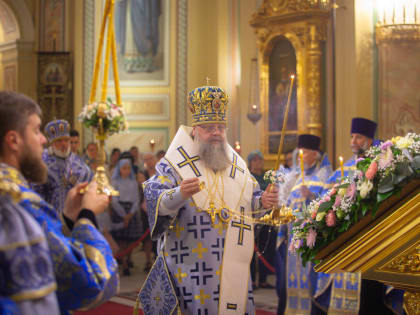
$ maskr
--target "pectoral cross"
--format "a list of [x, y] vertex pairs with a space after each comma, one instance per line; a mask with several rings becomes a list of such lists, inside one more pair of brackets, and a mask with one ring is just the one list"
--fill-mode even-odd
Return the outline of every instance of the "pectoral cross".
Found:
[[205, 211], [210, 215], [212, 224], [214, 224], [216, 216], [217, 215], [220, 213], [220, 209], [215, 207], [215, 205], [213, 201], [210, 201], [209, 204], [209, 206]]

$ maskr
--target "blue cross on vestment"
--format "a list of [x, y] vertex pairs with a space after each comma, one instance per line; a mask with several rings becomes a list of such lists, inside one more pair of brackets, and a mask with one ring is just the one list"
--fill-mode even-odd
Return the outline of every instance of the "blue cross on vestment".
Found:
[[244, 173], [244, 169], [242, 168], [237, 164], [238, 158], [236, 154], [233, 154], [233, 160], [231, 164], [232, 166], [230, 174], [230, 177], [234, 179], [236, 174], [236, 172], [237, 170], [243, 173]]
[[197, 177], [198, 177], [202, 176], [197, 167], [194, 163], [195, 162], [201, 159], [199, 158], [201, 157], [197, 156], [190, 157], [183, 147], [181, 146], [177, 148], [177, 149], [184, 159], [185, 160], [177, 164], [179, 168], [181, 168], [188, 165], [189, 166], [190, 166], [192, 170]]
[[250, 230], [251, 232], [251, 225], [245, 224], [245, 220], [244, 215], [245, 210], [244, 207], [241, 207], [241, 214], [240, 221], [238, 222], [232, 221], [232, 227], [236, 227], [239, 228], [238, 243], [238, 245], [243, 245], [244, 230]]

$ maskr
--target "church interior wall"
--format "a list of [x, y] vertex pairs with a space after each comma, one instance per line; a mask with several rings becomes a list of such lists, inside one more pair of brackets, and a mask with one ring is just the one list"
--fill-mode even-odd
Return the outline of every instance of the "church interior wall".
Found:
[[[374, 113], [374, 105], [373, 101], [375, 92], [373, 82], [374, 75], [373, 56], [374, 37], [373, 32], [373, 8], [370, 1], [356, 0], [343, 1], [342, 7], [337, 10], [336, 43], [336, 118], [336, 140], [335, 144], [336, 148], [336, 157], [329, 157], [336, 162], [338, 156], [342, 156], [346, 159], [350, 157], [351, 153], [349, 145], [351, 118], [357, 116], [375, 120]], [[327, 138], [329, 134], [327, 131]]]
[[[247, 118], [249, 107], [249, 90], [251, 59], [257, 56], [257, 42], [254, 30], [249, 23], [252, 15], [262, 2], [258, 0], [186, 0], [186, 17], [187, 21], [186, 38], [186, 91], [205, 84], [208, 77], [210, 80], [209, 84], [221, 85], [231, 96], [230, 102], [228, 138], [231, 144], [238, 140], [241, 146], [242, 156], [246, 157], [249, 152], [260, 147], [262, 142], [261, 121], [254, 124]], [[326, 85], [324, 103], [324, 146], [329, 153], [331, 160], [335, 161], [338, 155], [348, 158], [351, 154], [349, 146], [350, 122], [351, 118], [357, 116], [378, 120], [380, 115], [378, 100], [380, 94], [378, 49], [375, 43], [375, 33], [376, 13], [373, 1], [357, 0], [342, 0], [337, 11], [336, 28], [336, 103], [332, 101], [331, 82], [331, 38], [327, 39], [325, 60], [326, 68]], [[177, 108], [180, 99], [177, 84], [179, 71], [184, 71], [178, 67], [178, 45], [177, 40], [180, 30], [177, 23], [179, 19], [178, 1], [169, 0], [169, 42], [170, 48], [169, 61], [169, 79], [167, 84], [155, 85], [122, 86], [122, 94], [140, 98], [149, 95], [167, 100], [169, 108], [168, 118], [162, 119], [135, 119], [130, 121], [132, 127], [135, 132], [145, 132], [145, 136], [141, 139], [143, 151], [152, 149], [146, 144], [153, 136], [166, 138], [155, 149], [165, 149], [178, 128]], [[6, 66], [16, 66], [16, 89], [36, 99], [36, 53], [39, 48], [40, 0], [0, 0], [12, 10], [22, 33], [16, 51], [0, 49], [0, 89], [5, 87]], [[85, 90], [85, 70], [88, 65], [92, 66], [97, 44], [103, 4], [103, 0], [85, 0], [94, 2], [95, 13], [92, 21], [94, 28], [94, 48], [91, 58], [86, 58], [85, 53], [86, 20], [85, 1], [65, 1], [65, 50], [70, 51], [73, 59], [73, 99], [75, 127], [81, 131], [82, 127], [77, 121], [77, 115], [87, 101]], [[188, 107], [184, 105], [187, 125], [192, 123]], [[85, 144], [93, 139], [93, 134], [85, 131], [84, 138]], [[335, 141], [332, 137], [332, 125], [335, 125]]]

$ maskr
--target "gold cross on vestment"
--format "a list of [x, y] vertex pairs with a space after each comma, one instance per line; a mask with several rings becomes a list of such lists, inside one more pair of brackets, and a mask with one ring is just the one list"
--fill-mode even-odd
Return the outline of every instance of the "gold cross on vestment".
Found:
[[223, 233], [223, 231], [225, 227], [221, 220], [220, 220], [216, 223], [218, 224], [214, 224], [212, 225], [213, 227], [214, 228], [218, 230], [218, 234], [221, 236]]
[[200, 160], [200, 158], [201, 157], [197, 156], [190, 157], [183, 147], [182, 146], [177, 148], [178, 151], [184, 159], [185, 160], [177, 164], [179, 168], [181, 168], [188, 165], [197, 177], [200, 177], [201, 175], [196, 165], [195, 164], [196, 161]]
[[174, 228], [177, 239], [178, 238], [180, 237], [180, 233], [185, 230], [183, 226], [182, 228], [177, 221], [176, 227]]
[[209, 206], [205, 211], [210, 215], [212, 224], [214, 224], [216, 216], [217, 215], [220, 213], [220, 209], [215, 207], [215, 205], [213, 201], [210, 201], [209, 204]]
[[244, 230], [248, 230], [251, 231], [252, 229], [251, 225], [245, 223], [244, 215], [245, 211], [244, 207], [241, 207], [241, 215], [240, 220], [239, 222], [233, 221], [232, 222], [232, 227], [236, 227], [239, 228], [238, 243], [238, 245], [243, 245], [244, 231]]
[[158, 302], [162, 299], [158, 296], [157, 296], [153, 298], [156, 302]]
[[200, 300], [200, 302], [203, 306], [205, 302], [205, 300], [210, 298], [210, 295], [206, 294], [205, 294], [203, 289], [200, 289], [200, 295], [195, 295], [195, 300]]
[[165, 184], [166, 182], [170, 184], [171, 183], [170, 179], [166, 176], [158, 176], [158, 178], [161, 184]]
[[197, 247], [192, 250], [192, 253], [197, 253], [198, 258], [203, 259], [203, 253], [208, 251], [208, 249], [203, 247], [202, 244], [202, 242], [198, 242]]
[[351, 273], [350, 276], [350, 281], [352, 285], [353, 287], [357, 281], [357, 275], [353, 273]]
[[187, 273], [181, 273], [181, 268], [178, 268], [178, 272], [175, 274], [175, 278], [177, 279], [179, 283], [182, 283], [183, 278], [186, 278], [187, 277]]
[[238, 162], [237, 157], [234, 153], [233, 156], [233, 161], [231, 163], [232, 167], [231, 169], [230, 176], [231, 178], [235, 178], [236, 172], [237, 170], [243, 173], [244, 173], [244, 169], [240, 167], [239, 166], [237, 163]]
[[216, 275], [220, 278], [218, 279], [221, 279], [222, 269], [222, 265], [220, 265], [220, 268], [216, 271]]
[[336, 279], [339, 283], [342, 279], [341, 275], [339, 272], [336, 276]]
[[295, 279], [295, 275], [293, 273], [290, 275], [290, 279], [293, 283]]

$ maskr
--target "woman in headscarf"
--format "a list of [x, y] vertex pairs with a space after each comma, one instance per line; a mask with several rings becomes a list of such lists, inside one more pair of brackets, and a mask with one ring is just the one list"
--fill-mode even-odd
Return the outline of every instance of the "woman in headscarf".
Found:
[[[132, 161], [129, 157], [122, 155], [115, 168], [112, 177], [112, 184], [115, 189], [119, 191], [119, 196], [112, 198], [112, 211], [111, 215], [112, 225], [112, 235], [122, 250], [126, 249], [129, 245], [140, 237], [143, 231], [139, 210], [140, 206], [140, 202], [139, 189], [132, 165]], [[130, 275], [129, 267], [129, 255], [122, 257], [123, 271], [123, 275]]]

